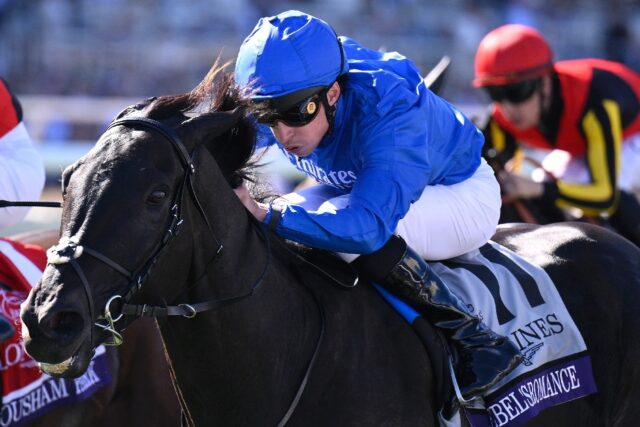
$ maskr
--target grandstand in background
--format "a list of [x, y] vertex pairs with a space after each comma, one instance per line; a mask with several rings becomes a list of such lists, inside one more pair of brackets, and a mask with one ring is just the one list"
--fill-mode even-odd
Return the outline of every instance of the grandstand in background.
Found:
[[120, 108], [149, 96], [187, 92], [200, 81], [218, 55], [225, 61], [232, 61], [240, 43], [260, 17], [291, 8], [303, 10], [325, 19], [341, 34], [348, 35], [368, 46], [398, 51], [414, 59], [423, 72], [429, 69], [445, 54], [452, 59], [442, 95], [472, 116], [488, 102], [483, 94], [471, 88], [474, 52], [483, 35], [496, 26], [509, 22], [523, 22], [537, 27], [549, 38], [558, 59], [590, 56], [611, 58], [625, 62], [633, 68], [640, 69], [640, 4], [631, 0], [477, 0], [290, 0], [285, 2], [269, 0], [191, 0], [187, 2], [164, 0], [0, 0], [0, 75], [6, 78], [23, 102], [26, 124], [46, 157], [50, 178], [57, 179], [61, 168], [88, 150]]
[[[339, 34], [348, 35], [369, 47], [398, 51], [412, 58], [425, 73], [445, 54], [452, 59], [442, 95], [471, 117], [482, 115], [488, 102], [483, 94], [471, 88], [474, 52], [482, 36], [498, 25], [514, 22], [529, 24], [538, 28], [549, 38], [558, 59], [593, 56], [614, 59], [640, 70], [640, 4], [633, 0], [304, 0], [192, 0], [185, 2], [164, 0], [1, 0], [0, 5], [0, 73], [11, 85], [22, 101], [26, 124], [46, 160], [49, 188], [42, 198], [50, 200], [59, 199], [59, 179], [61, 170], [89, 150], [114, 116], [124, 107], [149, 96], [186, 92], [198, 83], [218, 56], [224, 61], [232, 61], [241, 42], [261, 16], [267, 16], [292, 8], [309, 12], [330, 22]], [[57, 227], [59, 210], [34, 208], [25, 221], [14, 228], [4, 231], [4, 235], [31, 229]], [[280, 190], [286, 190], [287, 183], [301, 178], [280, 156], [273, 154], [266, 156], [266, 172], [282, 180]]]
[[270, 15], [294, 7], [330, 21], [339, 34], [349, 35], [369, 47], [396, 50], [414, 59], [423, 70], [430, 68], [446, 53], [453, 61], [446, 96], [454, 102], [482, 100], [481, 96], [470, 88], [474, 51], [483, 35], [496, 26], [509, 22], [520, 22], [536, 26], [548, 37], [559, 59], [588, 56], [605, 57], [621, 60], [636, 68], [640, 65], [640, 4], [631, 0], [474, 0], [296, 0], [191, 0], [187, 2], [164, 0], [0, 0], [0, 74], [11, 82], [18, 93], [28, 94], [142, 97], [187, 91], [199, 81], [219, 54], [223, 60], [233, 60], [238, 47], [260, 16]]

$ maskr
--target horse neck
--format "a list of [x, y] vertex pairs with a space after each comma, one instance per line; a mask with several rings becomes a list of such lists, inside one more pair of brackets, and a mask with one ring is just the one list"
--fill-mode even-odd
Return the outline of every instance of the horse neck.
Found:
[[[403, 396], [409, 407], [421, 409], [394, 415], [393, 425], [416, 425], [414, 415], [427, 424], [434, 419], [429, 404], [430, 395], [426, 393], [433, 381], [429, 360], [413, 331], [367, 286], [347, 292], [332, 285], [318, 274], [292, 265], [291, 254], [280, 250], [280, 244], [274, 244], [272, 262], [265, 280], [252, 296], [234, 305], [200, 315], [191, 320], [179, 319], [161, 325], [181, 394], [195, 425], [207, 425], [213, 422], [222, 425], [277, 425], [290, 407], [315, 354], [316, 345], [321, 344], [318, 359], [311, 372], [312, 377], [293, 416], [306, 417], [318, 401], [335, 412], [348, 411], [351, 415], [346, 425], [357, 424], [362, 413], [390, 404], [386, 396]], [[220, 260], [220, 272], [212, 272], [211, 283], [220, 283], [216, 274], [220, 273], [222, 281], [234, 280], [233, 275], [226, 274], [224, 264], [252, 271], [254, 280], [267, 258], [255, 254], [266, 251], [266, 247], [254, 228], [235, 235], [239, 242], [244, 236], [248, 255], [244, 259], [245, 265], [235, 263], [229, 256]], [[383, 410], [379, 415], [369, 414], [372, 426], [389, 417]], [[335, 417], [327, 413], [328, 421], [318, 420], [317, 425], [335, 425]], [[320, 311], [325, 313], [326, 319], [322, 320]], [[320, 341], [322, 329], [324, 340]]]
[[[209, 419], [221, 420], [222, 424], [236, 425], [240, 420], [247, 421], [246, 402], [264, 402], [264, 406], [252, 406], [251, 424], [261, 424], [266, 419], [274, 419], [284, 414], [296, 390], [315, 346], [319, 327], [315, 325], [317, 312], [309, 295], [301, 287], [283, 285], [296, 280], [288, 270], [286, 261], [272, 256], [258, 225], [252, 220], [233, 192], [220, 191], [216, 196], [217, 209], [213, 210], [209, 218], [214, 233], [224, 247], [210, 266], [201, 286], [189, 293], [188, 300], [196, 302], [233, 297], [248, 294], [260, 278], [268, 262], [268, 269], [263, 281], [256, 287], [252, 296], [248, 296], [237, 303], [199, 314], [193, 319], [174, 318], [160, 324], [179, 387], [192, 415], [208, 413]], [[194, 258], [202, 260], [211, 259], [211, 253], [202, 253], [202, 240], [194, 238]], [[271, 396], [268, 406], [264, 395]], [[200, 236], [209, 234], [201, 231]], [[200, 232], [193, 230], [194, 236]]]

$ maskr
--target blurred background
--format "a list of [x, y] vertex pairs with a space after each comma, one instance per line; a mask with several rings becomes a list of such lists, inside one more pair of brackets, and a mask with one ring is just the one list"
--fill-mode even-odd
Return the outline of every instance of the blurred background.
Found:
[[[475, 50], [481, 38], [490, 30], [505, 23], [521, 23], [535, 26], [549, 39], [557, 59], [592, 57], [614, 59], [640, 71], [640, 2], [631, 0], [480, 0], [291, 0], [287, 2], [267, 0], [0, 0], [0, 73], [9, 83], [22, 102], [27, 127], [46, 160], [48, 189], [43, 199], [59, 198], [58, 182], [61, 170], [87, 151], [121, 109], [145, 97], [185, 92], [196, 86], [219, 54], [223, 60], [233, 60], [240, 44], [261, 16], [273, 15], [288, 9], [298, 9], [325, 19], [342, 35], [347, 35], [369, 47], [398, 51], [413, 59], [425, 74], [445, 54], [452, 59], [442, 95], [470, 116], [480, 114], [489, 103], [484, 94], [470, 87]], [[268, 172], [280, 175], [282, 191], [300, 176], [274, 159]], [[20, 229], [51, 223], [51, 210], [33, 209]], [[16, 230], [3, 230], [5, 236]]]

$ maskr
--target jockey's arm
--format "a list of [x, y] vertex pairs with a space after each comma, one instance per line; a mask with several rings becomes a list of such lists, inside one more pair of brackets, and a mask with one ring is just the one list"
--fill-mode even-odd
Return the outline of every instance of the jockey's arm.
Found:
[[[298, 205], [284, 205], [278, 204], [278, 208], [257, 202], [252, 198], [247, 187], [243, 184], [233, 190], [248, 211], [259, 220], [271, 225], [273, 223], [277, 225], [278, 234], [284, 237], [310, 246], [328, 250], [350, 253], [370, 253], [382, 246], [391, 235], [402, 215], [397, 218], [386, 219], [380, 211], [366, 197], [362, 199], [357, 196], [358, 191], [352, 191], [349, 198], [349, 203], [347, 207], [329, 212], [321, 212], [309, 211]], [[371, 185], [361, 178], [358, 187], [375, 188], [380, 192], [389, 195], [396, 193], [395, 184], [386, 189], [388, 183], [377, 179], [372, 180], [380, 185]], [[385, 226], [385, 220], [391, 221], [392, 226]], [[377, 174], [373, 171], [371, 175]]]
[[555, 183], [546, 183], [544, 197], [554, 201], [558, 207], [577, 207], [590, 215], [596, 215], [606, 212], [611, 213], [615, 208], [618, 193], [617, 182], [619, 171], [622, 141], [622, 120], [619, 106], [614, 100], [604, 99], [587, 110], [582, 119], [581, 125], [586, 139], [586, 149], [585, 158], [591, 181], [587, 183], [571, 183], [559, 180]]
[[[341, 209], [320, 212], [308, 211], [297, 205], [286, 205], [282, 208], [276, 230], [283, 237], [317, 248], [346, 253], [370, 253], [382, 247], [394, 232], [398, 222], [407, 212], [411, 203], [418, 197], [422, 189], [413, 191], [404, 188], [397, 178], [382, 169], [372, 168], [361, 172], [348, 197], [348, 206]], [[274, 212], [271, 206], [265, 222], [269, 223]], [[419, 173], [414, 170], [415, 177]]]

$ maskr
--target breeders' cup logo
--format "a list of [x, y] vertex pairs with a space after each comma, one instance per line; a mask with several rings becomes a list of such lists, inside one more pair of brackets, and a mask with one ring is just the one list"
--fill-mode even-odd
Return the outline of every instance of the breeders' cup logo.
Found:
[[[22, 344], [17, 337], [3, 342], [0, 346], [0, 373], [14, 366], [21, 368], [36, 368], [36, 363], [26, 353]], [[0, 293], [0, 315], [5, 316], [15, 328], [19, 332], [21, 328], [20, 317], [20, 304], [26, 299], [26, 294], [20, 292], [3, 290]]]
[[14, 325], [19, 325], [20, 305], [26, 297], [26, 294], [19, 293], [7, 291], [0, 291], [0, 313], [10, 320]]
[[544, 344], [545, 343], [539, 343], [529, 348], [525, 351], [523, 352], [523, 356], [522, 363], [526, 366], [533, 366], [533, 364], [532, 359], [535, 354]]

